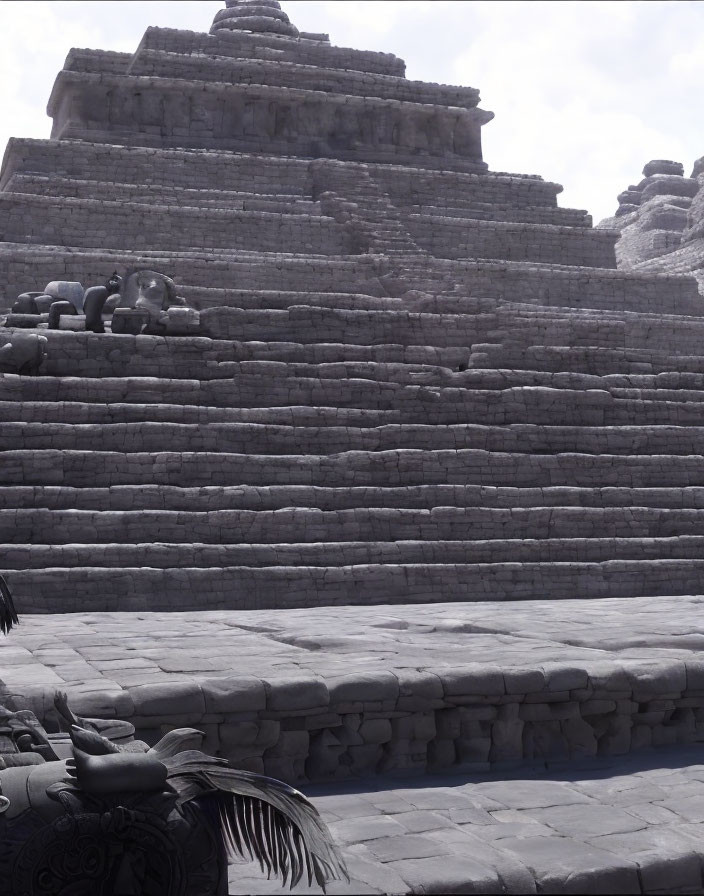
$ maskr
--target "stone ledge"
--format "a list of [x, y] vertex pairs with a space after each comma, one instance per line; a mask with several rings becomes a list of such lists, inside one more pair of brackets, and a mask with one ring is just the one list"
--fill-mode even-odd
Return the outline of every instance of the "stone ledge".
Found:
[[574, 561], [533, 562], [419, 563], [383, 562], [376, 553], [373, 562], [339, 566], [330, 565], [202, 567], [127, 567], [81, 566], [2, 570], [25, 613], [146, 612], [177, 610], [251, 611], [308, 608], [320, 613], [323, 607], [365, 607], [384, 605], [496, 602], [522, 602], [543, 598], [557, 603], [574, 594], [587, 594], [596, 602], [603, 598], [633, 598], [644, 595], [657, 596], [666, 593], [681, 595], [701, 593], [704, 579], [704, 559], [610, 559], [602, 562]]
[[[306, 789], [341, 845], [352, 879], [350, 884], [335, 884], [335, 894], [507, 893], [696, 893], [702, 890], [701, 806], [704, 796], [700, 748], [670, 747], [626, 757], [603, 757], [593, 761], [572, 763], [569, 769], [559, 763], [496, 775], [433, 776], [432, 780], [401, 779], [383, 784], [306, 785]], [[280, 891], [278, 883], [266, 880], [255, 864], [232, 867], [229, 888], [230, 896], [272, 896]]]
[[447, 771], [488, 771], [494, 766], [623, 754], [643, 747], [704, 741], [704, 673], [697, 637], [687, 634], [698, 598], [655, 598], [605, 601], [535, 602], [519, 605], [462, 604], [368, 608], [362, 619], [355, 608], [319, 609], [314, 618], [304, 611], [254, 612], [122, 613], [27, 617], [27, 625], [13, 632], [4, 652], [3, 680], [7, 690], [26, 693], [37, 714], [44, 716], [55, 688], [67, 689], [76, 711], [84, 714], [119, 715], [133, 722], [146, 740], [153, 741], [170, 726], [193, 726], [205, 730], [208, 748], [241, 766], [289, 780]]

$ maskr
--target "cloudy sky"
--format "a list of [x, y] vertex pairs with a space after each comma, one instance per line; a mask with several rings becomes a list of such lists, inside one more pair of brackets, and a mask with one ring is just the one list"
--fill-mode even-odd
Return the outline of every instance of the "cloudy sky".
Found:
[[[644, 163], [653, 157], [681, 161], [689, 175], [693, 161], [704, 153], [704, 4], [701, 0], [588, 2], [525, 0], [395, 0], [283, 0], [282, 7], [301, 30], [329, 32], [334, 44], [392, 52], [406, 60], [408, 78], [479, 87], [483, 106], [497, 115], [484, 129], [484, 157], [492, 170], [539, 174], [564, 185], [560, 205], [590, 210], [596, 221], [614, 213], [616, 194], [638, 180]], [[95, 2], [1, 0], [0, 11], [0, 151], [10, 136], [49, 137], [50, 123], [44, 110], [56, 74], [71, 46], [133, 52], [148, 24], [205, 31], [225, 0], [156, 0], [149, 2], [102, 0]]]

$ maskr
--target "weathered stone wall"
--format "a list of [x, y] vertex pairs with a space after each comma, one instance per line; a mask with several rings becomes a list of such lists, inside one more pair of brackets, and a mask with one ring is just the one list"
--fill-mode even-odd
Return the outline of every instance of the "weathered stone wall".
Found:
[[[235, 766], [289, 781], [339, 779], [382, 773], [387, 775], [447, 771], [485, 771], [523, 762], [621, 754], [639, 748], [701, 740], [704, 722], [704, 679], [700, 661], [688, 660], [641, 667], [587, 662], [582, 669], [555, 663], [538, 668], [506, 669], [479, 664], [427, 671], [343, 675], [336, 679], [306, 678], [264, 681], [256, 678], [219, 678], [158, 688], [147, 685], [131, 687], [112, 702], [107, 694], [84, 695], [75, 706], [80, 713], [95, 712], [97, 699], [101, 714], [132, 720], [140, 737], [154, 743], [168, 727], [191, 724], [206, 734], [205, 750], [227, 757]], [[51, 702], [49, 693], [28, 697], [41, 718]]]
[[272, 62], [291, 62], [304, 65], [404, 78], [405, 73], [405, 62], [394, 54], [331, 46], [327, 43], [303, 39], [289, 40], [273, 34], [221, 31], [213, 35], [197, 32], [160, 27], [148, 27], [135, 54], [139, 56], [143, 51], [154, 50], [169, 53], [200, 56], [211, 55], [241, 59], [263, 59]]
[[287, 214], [278, 212], [216, 208], [177, 207], [136, 201], [77, 198], [65, 197], [59, 207], [51, 196], [3, 192], [0, 196], [0, 241], [44, 245], [57, 245], [64, 241], [76, 247], [99, 248], [106, 246], [137, 251], [202, 249], [206, 248], [236, 251], [282, 252], [293, 254], [330, 255], [355, 254], [350, 239], [334, 220], [328, 217], [309, 213]]

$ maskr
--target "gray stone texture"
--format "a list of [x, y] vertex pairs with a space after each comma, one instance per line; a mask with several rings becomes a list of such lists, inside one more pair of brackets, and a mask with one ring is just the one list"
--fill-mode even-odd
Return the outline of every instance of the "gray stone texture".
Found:
[[700, 292], [704, 295], [704, 181], [702, 177], [702, 159], [695, 161], [690, 177], [684, 177], [684, 168], [681, 163], [663, 160], [655, 160], [647, 163], [643, 170], [644, 178], [636, 185], [632, 185], [618, 196], [619, 205], [614, 217], [602, 220], [597, 229], [620, 232], [616, 253], [619, 266], [622, 270], [672, 274], [690, 273], [698, 280]]
[[[595, 229], [585, 210], [558, 208], [559, 185], [535, 176], [490, 171], [482, 158], [480, 131], [493, 115], [480, 109], [477, 89], [408, 81], [403, 61], [390, 54], [335, 47], [326, 35], [300, 32], [275, 0], [228, 0], [208, 34], [149, 27], [134, 54], [72, 49], [51, 95], [52, 140], [11, 139], [0, 171], [0, 309], [8, 312], [0, 353], [0, 562], [25, 622], [3, 645], [2, 682], [44, 718], [59, 686], [80, 713], [128, 719], [149, 743], [173, 726], [199, 727], [207, 749], [242, 767], [295, 782], [325, 781], [340, 793], [319, 794], [318, 805], [345, 848], [353, 883], [330, 892], [700, 892], [701, 766], [672, 747], [704, 739], [704, 671], [699, 617], [704, 580], [703, 298], [698, 291], [704, 200], [700, 159], [689, 178], [678, 163], [656, 159], [620, 197], [618, 214]], [[174, 281], [179, 303], [158, 317], [167, 335], [137, 335], [133, 308], [82, 313], [83, 291], [134, 268], [160, 272]], [[276, 892], [255, 869], [236, 865], [231, 892]], [[654, 747], [670, 753], [677, 767], [638, 769], [629, 756]], [[546, 768], [590, 760], [604, 771], [532, 780]], [[51, 315], [54, 301], [72, 301], [78, 314]], [[381, 778], [416, 777], [390, 790]]]

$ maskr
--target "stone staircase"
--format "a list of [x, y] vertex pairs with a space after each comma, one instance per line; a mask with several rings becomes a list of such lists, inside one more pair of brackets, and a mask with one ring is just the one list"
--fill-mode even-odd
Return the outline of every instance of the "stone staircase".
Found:
[[[381, 335], [387, 316], [398, 343], [375, 345], [328, 341], [324, 315], [291, 336], [312, 342], [229, 342], [221, 340], [52, 333], [47, 378], [5, 377], [2, 402], [3, 456], [0, 527], [6, 570], [25, 607], [56, 612], [73, 600], [77, 609], [194, 609], [188, 590], [173, 582], [197, 582], [200, 609], [555, 597], [579, 589], [593, 596], [622, 596], [699, 591], [703, 565], [698, 553], [704, 531], [701, 515], [704, 373], [697, 355], [674, 357], [682, 373], [654, 360], [649, 341], [668, 344], [645, 316], [613, 312], [597, 324], [593, 314], [505, 305], [490, 313], [447, 316], [401, 312], [351, 312], [381, 318], [368, 332]], [[658, 321], [671, 336], [670, 352], [694, 350], [700, 325], [696, 319], [672, 317]], [[118, 592], [94, 584], [111, 579], [117, 567], [126, 586]], [[504, 342], [470, 344], [492, 334]], [[95, 595], [79, 597], [92, 581]]]

